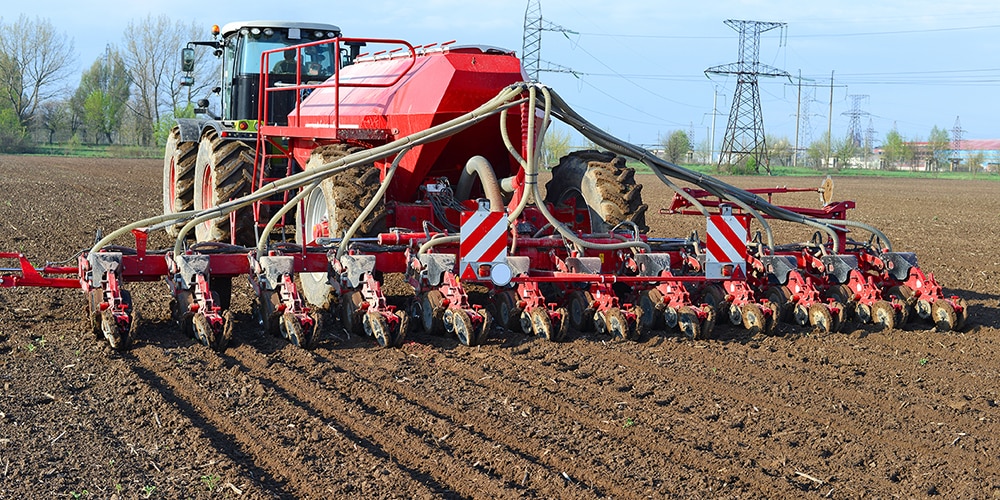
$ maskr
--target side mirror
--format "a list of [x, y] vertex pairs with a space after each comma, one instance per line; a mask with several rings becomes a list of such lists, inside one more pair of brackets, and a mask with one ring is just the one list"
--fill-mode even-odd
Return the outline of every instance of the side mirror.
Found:
[[194, 49], [190, 47], [184, 47], [181, 52], [181, 64], [183, 72], [192, 72], [194, 69], [195, 58]]
[[180, 82], [180, 86], [193, 86], [194, 84], [194, 77], [189, 75], [183, 75], [185, 76], [181, 76]]

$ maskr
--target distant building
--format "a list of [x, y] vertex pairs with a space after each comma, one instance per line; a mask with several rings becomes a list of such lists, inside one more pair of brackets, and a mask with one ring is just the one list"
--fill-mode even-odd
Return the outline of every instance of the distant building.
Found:
[[874, 162], [859, 162], [860, 168], [872, 168], [919, 171], [991, 171], [996, 172], [1000, 167], [1000, 139], [963, 139], [960, 145], [961, 149], [949, 149], [942, 152], [944, 157], [942, 161], [936, 163], [933, 158], [934, 152], [929, 149], [928, 142], [910, 142], [906, 144], [913, 148], [914, 154], [912, 160], [906, 161], [900, 161], [891, 166], [886, 164], [881, 146], [872, 151], [878, 160]]

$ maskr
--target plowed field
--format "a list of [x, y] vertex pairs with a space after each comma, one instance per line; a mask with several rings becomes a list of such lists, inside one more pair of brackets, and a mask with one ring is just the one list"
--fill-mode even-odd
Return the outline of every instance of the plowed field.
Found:
[[[0, 289], [0, 498], [665, 498], [818, 498], [903, 497], [982, 498], [1000, 496], [1000, 182], [836, 178], [835, 197], [858, 202], [851, 218], [883, 228], [897, 250], [916, 251], [922, 268], [970, 305], [969, 324], [960, 332], [939, 332], [921, 322], [888, 332], [856, 324], [843, 333], [822, 334], [784, 324], [775, 336], [751, 335], [727, 324], [718, 326], [714, 340], [691, 341], [665, 331], [637, 342], [616, 342], [596, 334], [573, 334], [559, 345], [497, 328], [484, 346], [468, 349], [453, 339], [416, 334], [400, 349], [381, 349], [370, 339], [350, 336], [330, 317], [318, 348], [307, 352], [258, 333], [246, 280], [233, 284], [234, 340], [222, 356], [183, 336], [170, 320], [167, 289], [164, 283], [129, 284], [139, 317], [136, 346], [118, 354], [88, 333], [83, 321], [83, 296], [78, 290]], [[95, 234], [161, 212], [161, 162], [0, 156], [0, 250], [25, 252], [35, 263], [66, 260], [93, 243]], [[652, 236], [686, 236], [705, 222], [656, 214], [671, 198], [653, 176], [641, 176]], [[819, 178], [727, 178], [741, 187], [819, 186]], [[819, 205], [816, 193], [777, 198], [782, 204]], [[776, 226], [779, 241], [809, 239], [810, 232]]]

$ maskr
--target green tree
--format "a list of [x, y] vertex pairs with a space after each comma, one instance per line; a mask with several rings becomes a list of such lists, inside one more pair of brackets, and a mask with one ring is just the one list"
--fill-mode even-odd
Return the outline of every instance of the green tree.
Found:
[[853, 159], [859, 155], [860, 149], [851, 137], [847, 136], [843, 138], [833, 141], [831, 146], [833, 149], [833, 156], [836, 160], [836, 168], [849, 168]]
[[120, 129], [123, 117], [130, 94], [130, 80], [121, 56], [115, 51], [109, 48], [105, 56], [98, 59], [81, 77], [81, 82], [73, 97], [73, 104], [82, 118], [88, 132], [93, 133], [96, 143], [101, 136], [110, 144], [114, 142], [114, 137]]
[[41, 126], [46, 132], [48, 136], [48, 144], [53, 144], [56, 137], [61, 136], [67, 138], [71, 136], [72, 118], [72, 112], [69, 100], [52, 100], [44, 104], [41, 109], [40, 118]]
[[767, 146], [767, 153], [770, 164], [777, 164], [783, 166], [788, 166], [791, 162], [793, 151], [793, 146], [786, 137], [777, 138], [775, 137], [766, 137], [765, 142]]
[[57, 98], [63, 91], [62, 85], [74, 67], [73, 41], [64, 34], [57, 33], [50, 20], [37, 18], [33, 20], [22, 14], [17, 21], [10, 23], [0, 23], [0, 101], [17, 116], [21, 125], [29, 127], [41, 106], [50, 99]]
[[552, 166], [558, 164], [559, 160], [570, 152], [570, 132], [553, 128], [549, 128], [544, 138], [542, 156], [545, 165]]
[[883, 160], [887, 169], [894, 169], [898, 167], [903, 163], [912, 159], [912, 148], [907, 145], [903, 136], [894, 128], [887, 132], [883, 145]]
[[661, 142], [664, 148], [664, 158], [668, 161], [674, 163], [679, 163], [686, 160], [688, 152], [691, 151], [691, 142], [687, 133], [681, 130], [676, 130], [670, 134], [666, 140]]
[[826, 167], [828, 160], [832, 155], [828, 148], [832, 147], [831, 143], [828, 139], [829, 134], [825, 131], [821, 138], [813, 141], [807, 148], [806, 155], [809, 166], [819, 169]]
[[0, 152], [9, 153], [18, 153], [24, 150], [27, 137], [27, 129], [22, 125], [19, 117], [12, 107], [0, 107]]
[[931, 129], [927, 143], [927, 147], [930, 154], [932, 163], [936, 169], [940, 169], [942, 164], [948, 164], [951, 151], [950, 146], [951, 141], [947, 130], [938, 128], [936, 125]]

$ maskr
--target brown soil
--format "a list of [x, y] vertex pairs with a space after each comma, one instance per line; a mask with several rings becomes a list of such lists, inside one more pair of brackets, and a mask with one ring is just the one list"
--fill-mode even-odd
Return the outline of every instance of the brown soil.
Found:
[[[416, 334], [400, 349], [379, 349], [371, 339], [347, 336], [334, 320], [326, 321], [325, 340], [311, 353], [259, 334], [251, 313], [252, 295], [244, 280], [234, 287], [234, 343], [223, 356], [183, 336], [169, 320], [167, 287], [162, 283], [129, 284], [141, 319], [135, 348], [121, 355], [87, 333], [82, 320], [83, 297], [78, 290], [0, 289], [0, 498], [203, 498], [244, 496], [250, 498], [522, 498], [673, 497], [812, 498], [903, 497], [983, 498], [1000, 495], [1000, 384], [1000, 262], [1000, 182], [837, 178], [837, 197], [858, 201], [852, 218], [882, 227], [898, 249], [918, 252], [921, 266], [971, 306], [969, 325], [960, 333], [938, 333], [922, 323], [883, 333], [861, 326], [846, 333], [820, 335], [784, 324], [776, 337], [751, 336], [743, 330], [720, 325], [716, 341], [689, 341], [668, 333], [637, 342], [613, 342], [600, 336], [574, 334], [560, 345], [496, 329], [483, 347], [467, 348], [450, 339]], [[23, 251], [35, 262], [66, 259], [93, 243], [97, 229], [106, 231], [160, 211], [161, 162], [93, 160], [0, 156], [0, 250]], [[656, 214], [670, 199], [654, 178], [640, 175], [653, 236], [684, 236], [704, 223]], [[818, 186], [820, 179], [732, 178], [740, 186]], [[818, 205], [816, 194], [782, 197], [786, 204]], [[809, 232], [777, 227], [779, 240], [809, 238]]]

